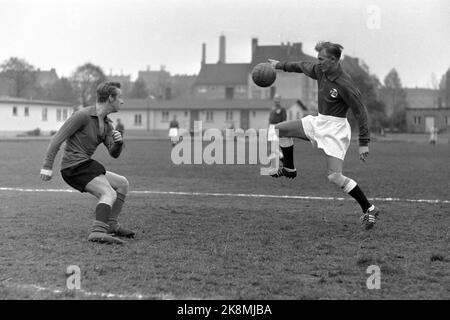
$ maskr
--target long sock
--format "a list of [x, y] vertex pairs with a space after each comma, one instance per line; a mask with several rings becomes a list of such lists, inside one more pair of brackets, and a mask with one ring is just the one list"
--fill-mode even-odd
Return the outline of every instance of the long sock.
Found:
[[117, 192], [117, 196], [115, 201], [112, 207], [111, 213], [109, 216], [108, 220], [108, 224], [113, 228], [117, 226], [118, 224], [118, 217], [122, 209], [125, 199], [126, 195]]
[[107, 204], [103, 203], [98, 203], [95, 210], [96, 220], [102, 222], [107, 223], [109, 217], [111, 213], [111, 206]]
[[283, 154], [283, 161], [284, 167], [291, 169], [295, 169], [293, 155], [294, 146], [293, 139], [291, 138], [279, 138], [279, 142], [280, 148]]
[[280, 147], [281, 150], [283, 154], [283, 161], [284, 167], [291, 169], [294, 169], [294, 164], [293, 153], [294, 147], [292, 146], [288, 147]]
[[91, 228], [91, 233], [94, 232], [107, 233], [109, 227], [106, 223], [101, 221], [95, 220]]
[[360, 205], [364, 214], [371, 206], [371, 205], [363, 192], [357, 184], [352, 190], [348, 192]]

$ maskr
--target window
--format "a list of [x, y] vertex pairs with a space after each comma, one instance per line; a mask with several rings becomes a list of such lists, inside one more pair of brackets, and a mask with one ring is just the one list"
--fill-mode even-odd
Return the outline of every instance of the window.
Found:
[[421, 122], [421, 117], [419, 116], [414, 116], [413, 121], [415, 125], [419, 125]]
[[18, 111], [18, 107], [17, 106], [13, 106], [12, 110], [12, 114], [13, 116], [17, 116]]
[[61, 121], [62, 119], [62, 112], [61, 108], [57, 108], [56, 113], [56, 119], [57, 121]]
[[48, 112], [47, 108], [43, 108], [42, 111], [42, 121], [46, 121], [48, 120], [47, 116], [48, 118]]
[[450, 116], [445, 116], [445, 125], [450, 125]]
[[169, 111], [163, 111], [162, 114], [162, 121], [169, 121]]
[[184, 117], [188, 117], [188, 111], [185, 111], [184, 115], [186, 116]]
[[225, 92], [225, 98], [228, 100], [234, 99], [234, 87], [226, 87]]
[[237, 86], [236, 88], [236, 92], [241, 93], [245, 93], [246, 91], [245, 86]]
[[233, 111], [226, 111], [226, 120], [233, 120]]
[[65, 108], [63, 110], [63, 120], [67, 120], [68, 114], [68, 110], [69, 109]]
[[210, 121], [209, 122], [213, 121], [213, 111], [207, 111], [206, 114], [206, 121]]
[[200, 93], [206, 93], [207, 92], [207, 88], [204, 86], [199, 86], [197, 91]]
[[253, 117], [256, 117], [256, 111], [253, 111]]
[[135, 114], [134, 119], [134, 125], [137, 126], [141, 126], [142, 124], [142, 115], [140, 114]]
[[29, 107], [24, 107], [24, 116], [27, 117], [29, 116]]

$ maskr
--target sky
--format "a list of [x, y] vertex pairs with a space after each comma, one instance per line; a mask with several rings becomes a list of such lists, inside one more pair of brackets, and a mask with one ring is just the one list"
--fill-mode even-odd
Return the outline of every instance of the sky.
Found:
[[361, 58], [381, 81], [392, 68], [396, 68], [405, 87], [431, 87], [450, 67], [450, 1], [446, 0], [223, 0], [0, 0], [0, 63], [13, 56], [22, 58], [41, 70], [55, 68], [59, 76], [69, 77], [77, 67], [87, 62], [101, 66], [106, 73], [131, 75], [133, 81], [139, 70], [159, 70], [162, 64], [172, 74], [196, 74], [200, 71], [202, 43], [206, 43], [206, 63], [214, 63], [218, 61], [219, 36], [223, 33], [226, 37], [226, 63], [249, 63], [251, 59], [251, 38], [258, 38], [259, 45], [278, 45], [282, 42], [302, 42], [304, 52], [315, 57], [314, 44], [321, 40], [336, 42], [343, 45], [345, 54]]

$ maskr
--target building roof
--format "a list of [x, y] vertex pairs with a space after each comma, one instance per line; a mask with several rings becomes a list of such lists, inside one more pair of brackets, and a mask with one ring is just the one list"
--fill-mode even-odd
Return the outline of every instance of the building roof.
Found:
[[[269, 110], [275, 103], [271, 100], [241, 99], [226, 100], [224, 99], [205, 99], [189, 98], [187, 99], [161, 100], [141, 99], [129, 99], [125, 100], [125, 103], [122, 108], [124, 110], [194, 110], [227, 110], [231, 109], [244, 110]], [[282, 99], [282, 106], [288, 108], [296, 102], [296, 99]]]
[[59, 78], [54, 68], [50, 69], [52, 70], [43, 70], [37, 69], [36, 74], [36, 82], [42, 86], [49, 85], [53, 84], [54, 83], [59, 80]]
[[258, 46], [260, 45], [256, 46], [253, 56], [251, 64], [251, 70], [257, 63], [267, 62], [268, 58], [282, 61], [316, 61], [315, 58], [306, 54], [302, 50], [302, 43], [293, 43], [292, 45], [288, 43], [289, 44]]
[[403, 88], [406, 93], [406, 99], [408, 103], [410, 109], [430, 109], [438, 107], [439, 99], [439, 91], [434, 89], [422, 88]]
[[344, 56], [341, 60], [341, 65], [344, 71], [354, 76], [364, 74], [369, 74], [369, 71], [367, 66], [358, 58], [352, 57], [345, 55]]
[[5, 96], [0, 96], [0, 104], [9, 104], [13, 103], [20, 104], [37, 105], [58, 106], [64, 106], [73, 107], [74, 105], [70, 103], [57, 101], [34, 100], [25, 99], [21, 98], [17, 98]]
[[250, 71], [248, 63], [219, 63], [215, 64], [203, 64], [201, 68], [200, 72], [195, 82], [195, 85], [247, 85], [248, 75]]

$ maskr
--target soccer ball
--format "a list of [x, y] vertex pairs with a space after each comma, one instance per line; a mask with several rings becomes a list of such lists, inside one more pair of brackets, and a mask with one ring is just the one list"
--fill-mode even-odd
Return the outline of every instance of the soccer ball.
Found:
[[276, 78], [276, 72], [270, 64], [271, 63], [259, 63], [253, 68], [252, 73], [252, 78], [255, 84], [260, 87], [268, 87], [270, 86], [275, 82]]

